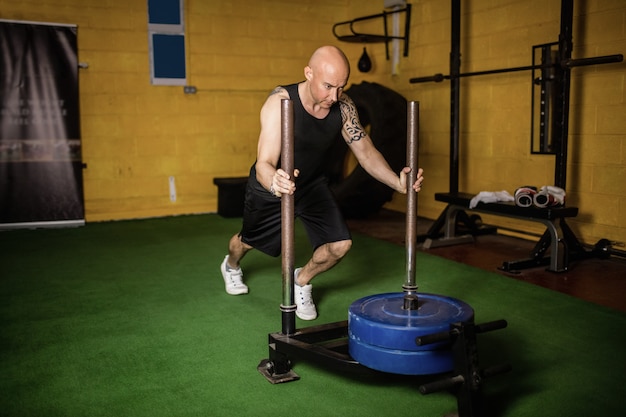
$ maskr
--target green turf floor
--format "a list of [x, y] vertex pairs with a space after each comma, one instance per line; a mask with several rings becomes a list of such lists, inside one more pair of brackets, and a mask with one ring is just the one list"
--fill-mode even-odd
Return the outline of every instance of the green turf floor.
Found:
[[[238, 230], [240, 221], [213, 214], [118, 222], [96, 223], [73, 229], [19, 230], [0, 232], [0, 416], [72, 416], [298, 416], [440, 416], [456, 410], [456, 398], [445, 392], [424, 396], [418, 392], [416, 379], [390, 375], [364, 379], [298, 360], [293, 367], [302, 380], [278, 385], [269, 384], [255, 367], [268, 356], [267, 333], [280, 331], [281, 261], [252, 251], [242, 263], [250, 294], [236, 297], [225, 294], [219, 269], [229, 237]], [[478, 336], [481, 365], [511, 363], [513, 371], [484, 381], [484, 395], [491, 416], [584, 417], [623, 415], [626, 380], [626, 315], [538, 287], [419, 252], [417, 259], [417, 280], [421, 291], [457, 297], [475, 309], [477, 323], [504, 318], [510, 323], [506, 329]], [[297, 321], [298, 327], [346, 320], [349, 304], [366, 295], [401, 291], [405, 265], [405, 248], [356, 234], [353, 248], [341, 264], [314, 281], [314, 296], [321, 316], [314, 322]], [[306, 261], [311, 252], [301, 227], [296, 227], [297, 266]]]

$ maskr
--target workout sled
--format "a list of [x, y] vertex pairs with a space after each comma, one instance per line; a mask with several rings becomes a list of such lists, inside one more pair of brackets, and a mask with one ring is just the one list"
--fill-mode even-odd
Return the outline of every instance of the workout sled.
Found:
[[[279, 332], [269, 334], [269, 358], [261, 361], [257, 369], [270, 382], [274, 384], [295, 381], [300, 378], [291, 368], [291, 357], [297, 357], [330, 368], [340, 373], [347, 372], [356, 375], [367, 375], [376, 376], [379, 372], [364, 366], [352, 358], [348, 353], [348, 321], [342, 321], [300, 329], [290, 336]], [[449, 373], [431, 376], [433, 380], [422, 384], [417, 389], [423, 395], [445, 390], [450, 390], [457, 398], [458, 417], [476, 417], [483, 416], [483, 408], [482, 387], [484, 379], [511, 371], [511, 366], [506, 364], [480, 369], [476, 338], [477, 334], [505, 328], [508, 324], [504, 319], [476, 325], [472, 323], [453, 323], [449, 331], [416, 338], [415, 343], [420, 346], [450, 340], [454, 359], [454, 370]]]

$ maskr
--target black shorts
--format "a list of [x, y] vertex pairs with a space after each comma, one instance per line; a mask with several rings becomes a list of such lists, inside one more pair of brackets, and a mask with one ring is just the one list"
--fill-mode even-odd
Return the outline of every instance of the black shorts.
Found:
[[[294, 205], [295, 217], [302, 221], [313, 249], [327, 243], [351, 239], [351, 235], [341, 212], [326, 182], [321, 180], [306, 186], [302, 186], [296, 191]], [[242, 229], [240, 233], [241, 241], [273, 257], [281, 255], [281, 200], [273, 196], [267, 191], [259, 186], [256, 181], [250, 180], [246, 188], [244, 212]]]

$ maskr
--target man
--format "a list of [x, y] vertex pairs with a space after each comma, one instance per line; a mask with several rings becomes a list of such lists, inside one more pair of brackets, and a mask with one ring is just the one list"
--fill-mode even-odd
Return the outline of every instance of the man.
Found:
[[[304, 70], [305, 80], [297, 84], [277, 87], [268, 97], [261, 110], [261, 130], [258, 142], [257, 159], [251, 168], [246, 193], [242, 230], [230, 239], [228, 254], [220, 266], [227, 293], [233, 295], [246, 294], [249, 288], [244, 284], [240, 261], [250, 249], [255, 248], [274, 257], [281, 254], [281, 210], [280, 197], [284, 194], [294, 195], [295, 214], [303, 223], [314, 250], [312, 257], [304, 266], [294, 270], [296, 315], [303, 320], [314, 320], [317, 316], [310, 281], [319, 274], [332, 268], [346, 255], [352, 244], [351, 235], [331, 192], [323, 168], [327, 153], [340, 133], [362, 167], [376, 179], [400, 193], [407, 193], [406, 181], [410, 168], [406, 167], [398, 174], [394, 173], [382, 155], [375, 147], [360, 123], [356, 107], [351, 99], [342, 92], [348, 81], [350, 69], [348, 60], [341, 50], [333, 46], [323, 46], [314, 52]], [[294, 179], [278, 167], [281, 151], [281, 99], [292, 99], [294, 111]], [[416, 182], [411, 186], [416, 193], [421, 189], [423, 169], [419, 169]]]

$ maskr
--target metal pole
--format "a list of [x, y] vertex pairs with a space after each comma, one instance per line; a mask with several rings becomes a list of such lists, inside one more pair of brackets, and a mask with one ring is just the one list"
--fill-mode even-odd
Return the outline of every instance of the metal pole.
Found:
[[440, 73], [430, 76], [410, 78], [408, 83], [440, 82], [457, 77], [460, 78], [487, 75], [531, 70], [546, 69], [550, 69], [558, 67], [564, 69], [585, 66], [614, 63], [618, 63], [623, 61], [623, 54], [609, 55], [576, 59], [567, 59], [560, 62], [541, 65], [535, 65], [505, 68], [464, 73], [460, 73], [455, 76], [451, 75], [445, 75]]
[[[295, 333], [295, 316], [296, 306], [294, 302], [294, 285], [295, 241], [294, 224], [295, 220], [294, 201], [294, 195], [283, 194], [281, 198], [281, 239], [283, 299], [280, 307], [282, 314], [282, 333], [286, 335], [290, 335]], [[292, 101], [288, 99], [281, 99], [281, 168], [293, 178], [294, 172], [294, 149], [293, 110]]]
[[406, 280], [403, 286], [404, 298], [404, 310], [418, 310], [418, 300], [416, 278], [416, 256], [417, 234], [417, 194], [412, 187], [417, 178], [418, 165], [419, 125], [419, 102], [413, 101], [409, 101], [407, 109], [407, 166], [411, 167], [411, 172], [407, 176], [407, 200], [406, 223]]
[[450, 91], [451, 95], [450, 106], [450, 129], [449, 182], [449, 193], [457, 193], [459, 190], [459, 172], [460, 124], [460, 81], [459, 77], [461, 61], [460, 46], [461, 38], [460, 34], [461, 30], [461, 7], [460, 0], [451, 0], [452, 15], [451, 18], [451, 37], [450, 70], [451, 80]]
[[[569, 68], [557, 68], [556, 73], [556, 79], [561, 81], [558, 85], [560, 96], [557, 102], [555, 118], [558, 122], [554, 134], [553, 142], [556, 146], [555, 169], [555, 177], [554, 184], [559, 187], [565, 189], [566, 185], [568, 146], [568, 136], [570, 93], [571, 71]], [[570, 60], [572, 52], [573, 0], [562, 0], [561, 7], [561, 24], [559, 38], [559, 56], [560, 62], [566, 62]]]

